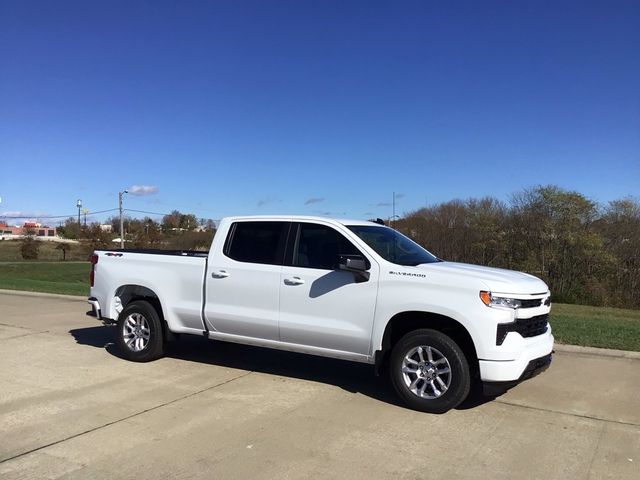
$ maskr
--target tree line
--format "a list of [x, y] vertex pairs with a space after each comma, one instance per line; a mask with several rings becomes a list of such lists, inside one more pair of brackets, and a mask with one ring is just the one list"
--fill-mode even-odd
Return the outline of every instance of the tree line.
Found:
[[[540, 277], [550, 286], [554, 301], [602, 306], [640, 308], [640, 203], [637, 198], [628, 197], [601, 204], [579, 193], [551, 185], [531, 188], [515, 193], [505, 202], [492, 197], [457, 199], [416, 210], [395, 221], [393, 226], [443, 259], [522, 271]], [[215, 232], [215, 222], [175, 210], [158, 221], [148, 217], [140, 219], [124, 217], [124, 229], [127, 248], [143, 248], [207, 250]], [[79, 247], [88, 253], [98, 248], [117, 248], [113, 241], [119, 234], [119, 217], [111, 217], [106, 223], [112, 226], [110, 233], [96, 223], [84, 226], [71, 217], [58, 230], [61, 236], [82, 241]], [[35, 244], [27, 239], [26, 250], [33, 250]]]
[[640, 204], [637, 199], [627, 197], [602, 205], [577, 192], [564, 190], [556, 186], [541, 186], [514, 193], [507, 203], [492, 197], [450, 201], [419, 209], [406, 215], [395, 222], [395, 227], [443, 259], [523, 271], [542, 278], [550, 287], [554, 301], [570, 303], [635, 308], [640, 308]]
[[[205, 250], [209, 248], [215, 231], [215, 222], [211, 219], [202, 218], [198, 219], [195, 215], [174, 210], [169, 214], [163, 216], [161, 220], [155, 220], [148, 216], [140, 219], [127, 216], [123, 217], [123, 229], [126, 248], [145, 248], [179, 250]], [[81, 241], [81, 247], [89, 253], [96, 249], [119, 248], [119, 243], [112, 240], [120, 237], [120, 216], [109, 217], [103, 224], [95, 222], [86, 225], [77, 222], [77, 218], [69, 217], [58, 229], [58, 235], [64, 238], [77, 240]]]

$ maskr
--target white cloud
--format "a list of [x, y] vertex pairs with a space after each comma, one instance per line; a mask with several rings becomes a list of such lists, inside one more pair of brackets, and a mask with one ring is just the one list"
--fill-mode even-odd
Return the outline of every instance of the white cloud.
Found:
[[21, 219], [19, 220], [25, 219], [29, 221], [35, 218], [42, 217], [47, 217], [50, 215], [46, 213], [40, 213], [17, 211], [5, 211], [0, 213], [0, 218], [6, 218]]
[[324, 197], [313, 197], [308, 199], [307, 199], [304, 204], [307, 205], [309, 205], [319, 203], [324, 201], [325, 200]]
[[132, 185], [127, 191], [132, 195], [141, 196], [152, 195], [157, 193], [159, 189], [155, 186], [139, 185]]
[[4, 211], [0, 213], [0, 221], [10, 225], [21, 226], [27, 222], [35, 222], [49, 225], [56, 224], [63, 220], [63, 218], [47, 218], [51, 215], [44, 213], [40, 213], [17, 211]]
[[22, 218], [26, 216], [31, 216], [34, 214], [30, 213], [25, 214], [25, 212], [19, 211], [5, 211], [0, 213], [0, 216], [5, 217], [18, 217]]

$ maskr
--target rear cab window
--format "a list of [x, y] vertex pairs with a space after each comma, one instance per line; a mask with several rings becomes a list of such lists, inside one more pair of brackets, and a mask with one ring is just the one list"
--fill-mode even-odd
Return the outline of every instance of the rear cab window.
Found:
[[228, 257], [239, 262], [263, 264], [282, 265], [284, 261], [284, 254], [290, 223], [281, 221], [246, 221], [244, 222], [236, 222], [231, 225], [225, 244], [223, 252]]

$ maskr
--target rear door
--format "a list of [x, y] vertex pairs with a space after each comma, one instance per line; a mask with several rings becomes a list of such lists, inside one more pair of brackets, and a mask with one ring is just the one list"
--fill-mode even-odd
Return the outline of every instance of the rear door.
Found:
[[231, 225], [221, 254], [216, 255], [210, 261], [207, 273], [205, 315], [209, 325], [213, 330], [224, 333], [271, 340], [278, 340], [279, 291], [286, 239], [291, 223], [282, 221], [238, 221]]
[[[292, 240], [280, 280], [280, 339], [285, 342], [361, 354], [369, 354], [370, 342], [378, 288], [379, 268], [376, 262], [366, 256], [344, 235], [332, 226], [318, 223], [294, 223], [290, 235]], [[338, 255], [362, 255], [369, 263], [370, 280], [357, 282], [353, 272], [338, 271]]]

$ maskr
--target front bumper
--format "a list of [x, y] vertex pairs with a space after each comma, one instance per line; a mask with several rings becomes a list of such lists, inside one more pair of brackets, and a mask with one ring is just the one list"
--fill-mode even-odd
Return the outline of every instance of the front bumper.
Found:
[[551, 328], [548, 327], [547, 332], [540, 336], [524, 339], [516, 334], [512, 334], [517, 337], [521, 348], [517, 357], [512, 360], [495, 360], [479, 359], [480, 377], [483, 382], [508, 382], [519, 381], [531, 362], [546, 356], [552, 353], [554, 342], [554, 338], [551, 332]]
[[530, 361], [518, 380], [499, 382], [483, 382], [483, 393], [487, 396], [498, 396], [519, 383], [523, 381], [531, 378], [543, 372], [550, 366], [552, 359], [552, 353], [539, 358]]

